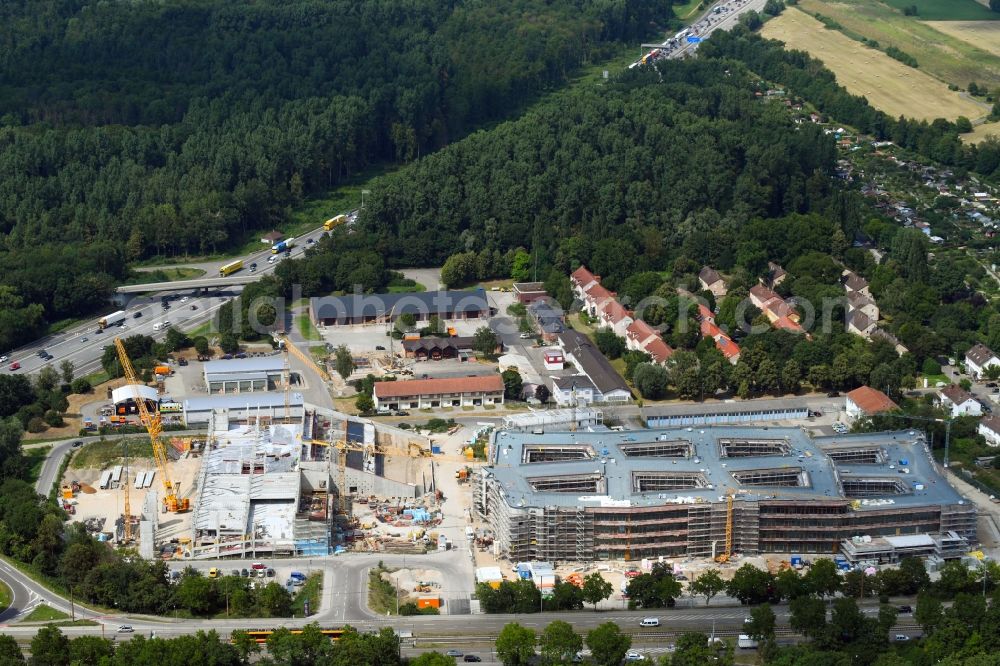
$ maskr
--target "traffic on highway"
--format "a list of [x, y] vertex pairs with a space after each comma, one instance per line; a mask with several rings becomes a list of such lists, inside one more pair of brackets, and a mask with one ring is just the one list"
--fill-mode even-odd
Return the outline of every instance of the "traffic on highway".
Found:
[[[115, 336], [143, 334], [161, 341], [171, 326], [188, 330], [209, 321], [218, 310], [242, 291], [242, 285], [230, 285], [220, 288], [204, 287], [184, 288], [185, 281], [177, 281], [176, 289], [152, 294], [120, 295], [126, 304], [111, 314], [100, 316], [57, 333], [43, 337], [30, 344], [0, 356], [0, 372], [15, 373], [33, 373], [50, 364], [56, 367], [64, 360], [72, 362], [77, 375], [82, 376], [101, 370], [100, 360], [104, 349]], [[284, 247], [277, 253], [268, 247], [237, 260], [225, 260], [205, 265], [208, 276], [221, 274], [223, 266], [239, 263], [241, 267], [229, 273], [248, 272], [260, 276], [272, 273], [281, 260], [301, 255], [329, 230], [323, 225], [294, 239], [283, 241]], [[355, 210], [341, 216], [347, 225], [353, 224], [359, 212]]]
[[695, 52], [701, 42], [718, 29], [728, 30], [735, 25], [741, 15], [751, 10], [761, 11], [764, 4], [763, 0], [728, 0], [711, 7], [702, 18], [663, 42], [660, 46], [649, 51], [638, 60], [629, 65], [629, 69], [648, 64], [663, 59], [684, 57]]

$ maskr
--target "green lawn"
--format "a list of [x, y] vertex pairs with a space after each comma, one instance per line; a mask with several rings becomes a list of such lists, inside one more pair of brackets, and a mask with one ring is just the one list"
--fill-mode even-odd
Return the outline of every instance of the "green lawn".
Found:
[[173, 268], [165, 268], [148, 271], [134, 271], [130, 276], [126, 284], [134, 285], [192, 279], [204, 276], [206, 271], [198, 268], [182, 267], [177, 267]]
[[48, 334], [52, 335], [61, 332], [78, 324], [84, 320], [76, 318], [69, 318], [57, 321], [49, 325], [48, 330]]
[[9, 587], [0, 582], [0, 611], [5, 610], [9, 607], [12, 602], [12, 593]]
[[69, 619], [70, 615], [44, 604], [41, 604], [33, 609], [22, 621], [27, 622], [44, 622]]
[[319, 611], [321, 602], [320, 597], [322, 591], [323, 577], [323, 572], [315, 572], [310, 575], [305, 582], [299, 589], [292, 603], [292, 609], [294, 617], [301, 617], [305, 616], [305, 603], [308, 599], [309, 605], [309, 614], [314, 615]]
[[987, 7], [973, 0], [881, 0], [886, 4], [902, 12], [906, 7], [917, 6], [917, 18], [923, 20], [1000, 20], [1000, 13], [994, 12]]
[[[124, 448], [122, 440], [102, 440], [86, 444], [78, 450], [71, 462], [71, 469], [91, 468], [104, 469], [114, 464], [120, 464], [123, 459]], [[143, 459], [152, 459], [152, 448], [148, 438], [137, 438], [128, 440], [128, 451], [130, 460]]]
[[305, 340], [316, 341], [322, 341], [323, 337], [315, 327], [312, 322], [308, 313], [303, 313], [297, 317], [298, 326], [300, 333]]
[[108, 381], [110, 377], [106, 371], [101, 370], [84, 377], [92, 386], [96, 386], [103, 383]]
[[37, 481], [46, 458], [53, 447], [49, 446], [35, 447], [23, 450], [25, 456], [29, 463], [29, 480], [32, 482]]
[[184, 332], [191, 338], [202, 336], [208, 337], [212, 332], [212, 323], [211, 320], [203, 323]]

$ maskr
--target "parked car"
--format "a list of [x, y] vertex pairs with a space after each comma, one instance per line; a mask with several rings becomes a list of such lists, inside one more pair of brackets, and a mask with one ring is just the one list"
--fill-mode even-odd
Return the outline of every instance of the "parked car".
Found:
[[179, 360], [178, 358], [178, 365], [182, 366], [186, 366], [188, 365], [188, 361], [184, 358], [180, 358]]
[[393, 416], [409, 416], [409, 412], [404, 410], [395, 410], [397, 411], [393, 412]]
[[386, 349], [384, 346], [380, 345], [376, 345], [375, 348], [375, 350], [380, 351], [385, 351]]
[[250, 576], [250, 573], [248, 569], [244, 568], [240, 571], [240, 575], [245, 578]]
[[828, 393], [827, 392], [827, 397], [830, 398], [835, 398], [840, 397], [840, 393], [837, 391], [832, 391]]
[[117, 631], [120, 633], [133, 633], [134, 631], [133, 627], [130, 625], [120, 625]]

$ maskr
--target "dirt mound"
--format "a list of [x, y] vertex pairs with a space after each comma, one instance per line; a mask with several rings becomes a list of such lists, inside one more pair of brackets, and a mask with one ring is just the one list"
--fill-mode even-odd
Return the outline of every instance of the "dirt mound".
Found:
[[95, 494], [96, 490], [91, 486], [87, 484], [80, 484], [80, 491], [86, 494]]

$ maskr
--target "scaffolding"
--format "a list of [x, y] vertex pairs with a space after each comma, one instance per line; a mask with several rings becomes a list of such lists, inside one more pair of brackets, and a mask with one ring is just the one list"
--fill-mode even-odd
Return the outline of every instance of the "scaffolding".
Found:
[[632, 473], [632, 492], [637, 493], [674, 491], [704, 488], [709, 485], [704, 473], [696, 472], [646, 471]]
[[868, 477], [841, 475], [840, 479], [845, 497], [854, 498], [883, 497], [889, 495], [902, 495], [911, 493], [910, 486], [898, 478], [890, 477]]
[[606, 480], [603, 474], [597, 473], [589, 474], [557, 475], [548, 476], [528, 477], [527, 481], [535, 492], [577, 493], [594, 494], [600, 495], [606, 492]]
[[780, 468], [756, 469], [735, 471], [731, 472], [734, 479], [742, 485], [747, 486], [786, 487], [809, 487], [808, 473], [800, 467], [784, 467]]
[[785, 439], [738, 438], [718, 438], [719, 454], [721, 458], [727, 458], [769, 456], [787, 456], [791, 451], [791, 443]]
[[878, 447], [873, 446], [871, 447], [854, 447], [848, 448], [828, 449], [824, 451], [829, 458], [838, 463], [857, 464], [885, 464], [888, 460], [885, 450]]
[[589, 446], [579, 445], [555, 445], [527, 444], [523, 447], [521, 464], [586, 460], [594, 459], [595, 455], [593, 448]]
[[630, 443], [624, 443], [617, 445], [623, 454], [629, 457], [676, 458], [691, 458], [693, 453], [693, 447], [690, 441], [682, 439], [677, 440]]

